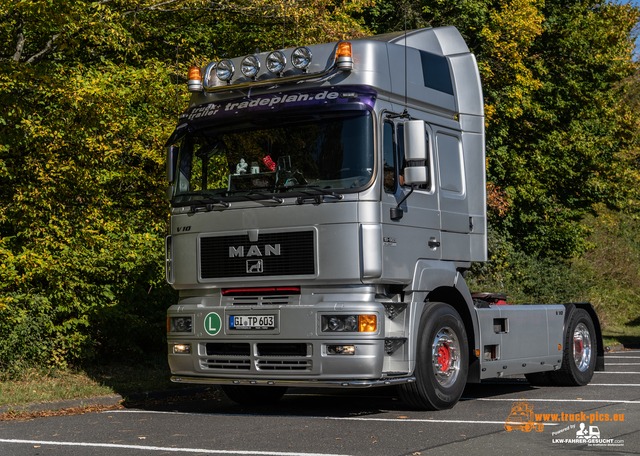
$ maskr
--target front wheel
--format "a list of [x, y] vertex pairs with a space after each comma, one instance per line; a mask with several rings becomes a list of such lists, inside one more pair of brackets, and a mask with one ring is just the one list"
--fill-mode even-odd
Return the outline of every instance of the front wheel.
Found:
[[468, 341], [464, 326], [459, 315], [453, 307], [444, 303], [429, 303], [423, 312], [420, 322], [417, 345], [417, 357], [415, 371], [416, 382], [400, 385], [399, 390], [399, 396], [409, 405], [420, 410], [439, 410], [451, 408], [456, 404], [462, 394], [466, 383], [468, 371]]

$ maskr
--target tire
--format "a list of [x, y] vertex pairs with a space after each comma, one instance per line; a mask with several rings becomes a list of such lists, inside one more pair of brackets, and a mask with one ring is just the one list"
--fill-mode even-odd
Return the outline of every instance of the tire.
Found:
[[286, 392], [288, 387], [268, 386], [255, 386], [233, 385], [222, 385], [222, 389], [229, 399], [239, 404], [246, 405], [266, 405], [276, 403]]
[[597, 351], [597, 340], [595, 328], [592, 320], [588, 312], [583, 309], [576, 309], [571, 313], [564, 338], [563, 358], [561, 369], [550, 373], [550, 376], [553, 380], [555, 384], [563, 386], [583, 386], [588, 384], [591, 380], [595, 370]]
[[465, 329], [459, 314], [450, 305], [443, 303], [434, 303], [427, 305], [420, 319], [417, 346], [416, 366], [414, 372], [416, 382], [399, 385], [399, 395], [406, 404], [416, 409], [423, 410], [440, 410], [452, 408], [458, 401], [465, 387], [468, 373], [468, 341]]

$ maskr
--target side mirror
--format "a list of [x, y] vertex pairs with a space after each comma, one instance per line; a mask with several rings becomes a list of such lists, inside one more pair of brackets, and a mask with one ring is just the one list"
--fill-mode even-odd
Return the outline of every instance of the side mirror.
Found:
[[427, 160], [427, 147], [425, 122], [421, 120], [412, 120], [404, 123], [404, 141], [405, 161], [423, 161]]
[[429, 179], [428, 166], [411, 166], [410, 162], [422, 162], [423, 164], [427, 161], [428, 149], [425, 122], [421, 120], [413, 120], [404, 123], [404, 140], [405, 160], [409, 165], [404, 170], [404, 181], [406, 185], [410, 185], [415, 184], [419, 185], [428, 183]]
[[167, 173], [167, 180], [170, 184], [174, 181], [175, 177], [175, 172], [178, 156], [179, 150], [179, 146], [168, 146], [167, 149], [166, 169]]

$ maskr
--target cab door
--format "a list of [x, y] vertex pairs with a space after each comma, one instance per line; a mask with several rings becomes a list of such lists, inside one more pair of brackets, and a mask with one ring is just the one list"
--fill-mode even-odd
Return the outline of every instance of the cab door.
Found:
[[[383, 238], [383, 278], [391, 280], [404, 280], [413, 277], [415, 262], [420, 259], [441, 260], [440, 235], [440, 211], [435, 179], [437, 174], [434, 168], [433, 150], [429, 126], [425, 130], [425, 138], [429, 146], [428, 159], [426, 165], [429, 169], [429, 183], [414, 187], [414, 191], [407, 197], [412, 188], [404, 184], [403, 171], [405, 166], [404, 149], [404, 118], [388, 117], [382, 119], [383, 176], [381, 214]], [[399, 206], [402, 211], [399, 219], [392, 219], [392, 209]]]

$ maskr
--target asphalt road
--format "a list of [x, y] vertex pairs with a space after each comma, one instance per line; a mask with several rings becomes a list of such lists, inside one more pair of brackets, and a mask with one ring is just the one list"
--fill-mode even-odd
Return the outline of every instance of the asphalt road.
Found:
[[[393, 456], [435, 453], [460, 455], [531, 454], [640, 454], [640, 351], [622, 351], [606, 355], [606, 372], [596, 373], [591, 385], [575, 388], [531, 387], [524, 378], [505, 378], [467, 387], [461, 401], [452, 410], [437, 412], [418, 412], [409, 410], [394, 395], [394, 390], [372, 389], [366, 391], [293, 389], [274, 407], [248, 407], [235, 405], [227, 399], [190, 400], [145, 407], [81, 415], [43, 418], [27, 421], [0, 422], [0, 455], [159, 455], [163, 454], [206, 455], [210, 454], [287, 456], [292, 455], [376, 455]], [[514, 403], [526, 401], [543, 425], [541, 431], [514, 429], [508, 432], [504, 426]], [[589, 438], [588, 442], [576, 434], [583, 429]]]

